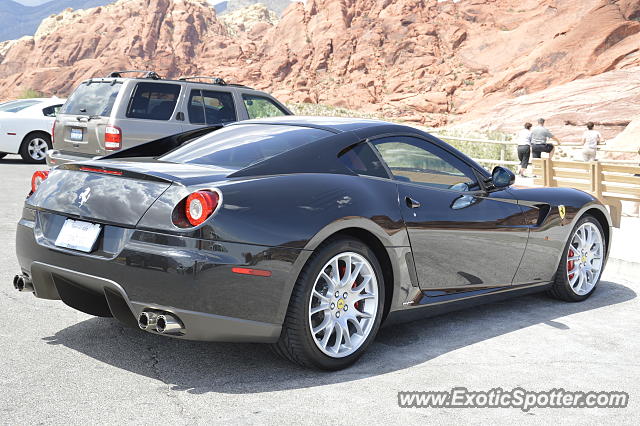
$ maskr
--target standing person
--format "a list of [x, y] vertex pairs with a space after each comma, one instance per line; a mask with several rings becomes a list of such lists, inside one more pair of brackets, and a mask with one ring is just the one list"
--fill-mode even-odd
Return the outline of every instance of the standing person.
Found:
[[597, 145], [604, 142], [601, 135], [598, 131], [594, 130], [594, 122], [587, 122], [587, 129], [584, 133], [582, 138], [583, 148], [582, 154], [583, 158], [583, 161], [588, 162], [595, 161], [596, 157]]
[[520, 162], [520, 167], [519, 174], [521, 177], [525, 177], [525, 173], [529, 163], [530, 158], [531, 144], [531, 130], [532, 124], [528, 122], [524, 124], [524, 128], [518, 132], [516, 138], [518, 143], [517, 150], [518, 158]]
[[541, 153], [545, 152], [549, 153], [549, 158], [552, 158], [554, 149], [554, 145], [548, 142], [549, 138], [555, 140], [559, 146], [561, 142], [545, 127], [544, 128], [545, 119], [541, 118], [538, 121], [538, 125], [532, 129], [531, 142], [533, 158], [541, 158]]

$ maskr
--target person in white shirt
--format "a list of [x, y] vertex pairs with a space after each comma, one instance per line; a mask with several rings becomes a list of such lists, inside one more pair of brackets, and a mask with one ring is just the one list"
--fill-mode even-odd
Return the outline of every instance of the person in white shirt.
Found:
[[520, 165], [519, 175], [525, 178], [525, 172], [528, 166], [530, 157], [531, 147], [531, 130], [532, 124], [528, 122], [524, 124], [524, 128], [519, 131], [516, 136], [516, 139], [518, 143], [517, 152]]
[[601, 135], [598, 131], [594, 130], [594, 122], [587, 122], [587, 129], [584, 133], [582, 138], [583, 148], [582, 153], [583, 161], [588, 162], [595, 161], [596, 157], [597, 145], [604, 142]]

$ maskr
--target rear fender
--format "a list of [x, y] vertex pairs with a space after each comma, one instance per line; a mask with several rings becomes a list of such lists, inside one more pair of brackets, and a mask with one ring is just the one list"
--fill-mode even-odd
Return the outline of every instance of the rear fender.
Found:
[[[387, 300], [386, 305], [388, 311], [394, 311], [402, 309], [407, 299], [408, 295], [412, 294], [412, 287], [417, 286], [417, 279], [415, 275], [415, 268], [408, 235], [405, 228], [392, 236], [379, 224], [367, 218], [361, 217], [351, 217], [337, 220], [329, 224], [322, 229], [310, 240], [305, 248], [305, 256], [301, 256], [293, 266], [289, 282], [291, 283], [289, 292], [291, 292], [299, 274], [313, 251], [324, 242], [333, 237], [341, 234], [350, 235], [359, 231], [369, 233], [383, 245], [391, 267], [392, 282], [384, 284], [392, 288], [386, 294], [392, 294], [391, 300]], [[383, 259], [379, 259], [380, 265], [384, 267]]]

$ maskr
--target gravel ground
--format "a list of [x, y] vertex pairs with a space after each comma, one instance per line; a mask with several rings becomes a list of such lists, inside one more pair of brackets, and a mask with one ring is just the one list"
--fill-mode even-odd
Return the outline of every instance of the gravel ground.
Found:
[[[184, 342], [125, 328], [116, 321], [92, 317], [73, 310], [58, 301], [40, 300], [14, 291], [10, 281], [18, 269], [15, 253], [15, 228], [32, 172], [40, 167], [21, 164], [14, 155], [0, 161], [3, 201], [0, 211], [0, 271], [3, 284], [0, 289], [0, 424], [156, 423], [170, 424], [261, 423], [345, 424], [350, 423], [475, 423], [637, 424], [640, 413], [639, 397], [640, 353], [638, 282], [623, 281], [607, 274], [594, 296], [579, 305], [558, 302], [539, 294], [473, 308], [426, 320], [383, 329], [367, 354], [354, 367], [338, 373], [323, 373], [301, 369], [274, 356], [265, 345]], [[443, 391], [462, 386], [475, 390], [524, 388], [535, 392], [555, 388], [580, 391], [618, 390], [630, 393], [629, 407], [620, 409], [538, 408], [525, 412], [515, 408], [398, 408], [398, 390]]]

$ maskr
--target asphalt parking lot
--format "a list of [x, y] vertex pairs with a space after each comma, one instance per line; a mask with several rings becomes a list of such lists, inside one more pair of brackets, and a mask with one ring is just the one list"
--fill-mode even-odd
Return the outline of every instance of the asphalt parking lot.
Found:
[[[186, 342], [160, 337], [122, 326], [115, 320], [91, 317], [67, 307], [62, 302], [42, 300], [14, 291], [11, 281], [18, 269], [14, 249], [15, 228], [33, 171], [42, 167], [21, 164], [16, 155], [0, 160], [0, 180], [2, 199], [0, 206], [0, 424], [145, 423], [149, 424], [272, 423], [333, 424], [384, 422], [389, 423], [535, 423], [632, 424], [640, 417], [640, 325], [640, 281], [622, 281], [606, 274], [595, 295], [579, 305], [559, 302], [542, 295], [527, 296], [382, 330], [369, 352], [354, 367], [334, 374], [303, 370], [275, 356], [265, 345]], [[621, 390], [631, 395], [627, 409], [536, 408], [526, 412], [513, 408], [398, 408], [398, 391], [441, 391], [462, 386], [475, 390], [524, 388], [533, 392], [558, 388], [579, 391]]]

